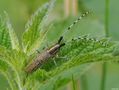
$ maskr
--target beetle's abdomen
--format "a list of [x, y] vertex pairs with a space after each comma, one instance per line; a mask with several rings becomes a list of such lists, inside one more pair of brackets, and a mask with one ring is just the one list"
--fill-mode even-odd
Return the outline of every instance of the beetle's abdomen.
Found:
[[27, 73], [31, 73], [39, 68], [45, 61], [51, 57], [51, 56], [47, 51], [42, 53], [33, 61], [33, 62], [28, 65], [27, 66], [25, 70]]
[[33, 62], [27, 65], [25, 70], [27, 73], [31, 73], [36, 70], [45, 62], [51, 57], [55, 56], [58, 51], [59, 51], [60, 47], [64, 46], [66, 44], [62, 43], [64, 44], [59, 45], [61, 44], [56, 44], [42, 53], [40, 54], [39, 55]]

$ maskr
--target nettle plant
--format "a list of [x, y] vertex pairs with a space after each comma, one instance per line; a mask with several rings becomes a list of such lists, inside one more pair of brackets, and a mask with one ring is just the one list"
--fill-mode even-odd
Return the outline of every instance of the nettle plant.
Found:
[[[34, 58], [38, 56], [37, 50], [39, 50], [43, 44], [45, 40], [48, 35], [47, 33], [51, 24], [47, 24], [47, 16], [51, 10], [53, 4], [52, 2], [44, 5], [39, 9], [38, 9], [28, 22], [26, 25], [25, 29], [26, 29], [21, 39], [21, 43], [20, 45], [17, 37], [8, 18], [7, 19], [7, 14], [5, 14], [5, 17], [0, 16], [0, 73], [2, 73], [6, 78], [10, 86], [6, 89], [13, 90], [55, 90], [65, 85], [69, 82], [72, 81], [72, 77], [73, 75], [73, 79], [77, 79], [90, 65], [89, 63], [100, 62], [114, 62], [118, 61], [119, 56], [115, 54], [114, 49], [116, 48], [117, 44], [118, 43], [110, 41], [107, 39], [103, 39], [97, 40], [96, 38], [92, 38], [88, 36], [81, 36], [75, 39], [69, 40], [64, 43], [67, 44], [63, 46], [54, 57], [49, 58], [46, 62], [42, 64], [42, 66], [35, 71], [31, 73], [27, 73], [26, 70], [27, 65], [31, 62], [33, 62]], [[45, 50], [41, 50], [41, 54], [43, 51]]]

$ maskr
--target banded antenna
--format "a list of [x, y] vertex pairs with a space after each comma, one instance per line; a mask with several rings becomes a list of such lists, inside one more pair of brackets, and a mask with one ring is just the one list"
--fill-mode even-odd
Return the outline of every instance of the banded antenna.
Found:
[[87, 16], [89, 13], [89, 11], [88, 11], [84, 13], [77, 19], [68, 27], [62, 35], [63, 37], [64, 35], [67, 31], [71, 30], [73, 26], [79, 22], [82, 18]]

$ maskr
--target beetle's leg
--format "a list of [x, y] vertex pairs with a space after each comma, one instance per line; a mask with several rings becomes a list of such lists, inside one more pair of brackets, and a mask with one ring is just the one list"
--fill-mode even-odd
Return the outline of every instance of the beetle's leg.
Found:
[[67, 59], [67, 57], [66, 56], [62, 56], [62, 57], [57, 54], [56, 57], [56, 58], [61, 59]]
[[55, 60], [53, 60], [53, 61], [55, 65], [56, 67], [57, 65], [57, 64]]

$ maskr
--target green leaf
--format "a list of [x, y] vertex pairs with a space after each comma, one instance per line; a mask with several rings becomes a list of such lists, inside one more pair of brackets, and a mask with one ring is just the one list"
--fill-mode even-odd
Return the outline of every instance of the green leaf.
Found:
[[12, 48], [13, 49], [19, 50], [20, 48], [20, 47], [19, 43], [18, 38], [15, 33], [13, 28], [8, 17], [7, 13], [5, 11], [6, 19], [6, 24], [9, 34], [11, 42]]
[[8, 65], [4, 62], [1, 60], [0, 61], [0, 70], [5, 71], [3, 72], [7, 71], [8, 67]]
[[29, 20], [26, 26], [26, 30], [23, 35], [23, 39], [22, 39], [24, 51], [25, 52], [28, 54], [31, 54], [32, 53], [40, 47], [40, 45], [42, 42], [44, 38], [46, 33], [47, 33], [46, 27], [43, 26], [46, 24], [42, 24], [46, 21], [47, 16], [50, 11], [53, 4], [53, 3], [54, 2], [48, 3], [44, 5], [36, 11], [34, 15], [32, 16], [30, 22]]
[[78, 79], [78, 77], [79, 77], [88, 71], [93, 65], [94, 64], [85, 64], [87, 65], [74, 66], [76, 67], [69, 68], [66, 70], [58, 74], [50, 79], [46, 81], [48, 83], [42, 83], [41, 86], [40, 85], [38, 90], [40, 89], [43, 90], [48, 90], [46, 89], [50, 90], [54, 90], [61, 89], [59, 88], [65, 85], [69, 82], [72, 81], [72, 73], [74, 77], [74, 79]]
[[[66, 42], [66, 45], [65, 46], [61, 48], [60, 52], [58, 54], [59, 57], [54, 58], [54, 59], [58, 66], [66, 62], [71, 60], [76, 57], [81, 57], [79, 56], [84, 55], [90, 53], [95, 53], [95, 54], [97, 53], [103, 55], [103, 53], [112, 53], [115, 47], [115, 44], [111, 42], [108, 41], [108, 38], [107, 40], [105, 39], [97, 40], [97, 39], [85, 36], [81, 36], [83, 37], [79, 37], [79, 40], [78, 38], [71, 41]], [[44, 68], [48, 71], [53, 69], [56, 68], [56, 67], [53, 62], [52, 57], [48, 62], [44, 64], [43, 68]]]
[[[7, 81], [11, 89], [10, 90], [17, 90], [18, 89], [16, 85], [16, 82], [15, 82], [14, 72], [12, 72], [11, 68], [7, 62], [5, 62], [5, 60], [3, 60], [4, 58], [0, 58], [0, 73], [3, 74], [7, 80]], [[12, 72], [12, 73], [11, 72]], [[13, 78], [14, 77], [14, 78]]]
[[0, 45], [5, 46], [5, 47], [14, 49], [18, 50], [20, 48], [19, 45], [18, 39], [12, 27], [8, 18], [8, 16], [6, 12], [5, 12], [4, 16], [5, 15], [4, 17], [0, 17]]
[[[23, 58], [24, 58], [22, 54], [20, 54], [16, 49], [16, 51], [12, 50], [9, 50], [4, 47], [0, 46], [0, 62], [4, 64], [1, 64], [1, 68], [0, 69], [2, 72], [2, 73], [6, 75], [5, 77], [10, 80], [11, 80], [10, 84], [14, 83], [14, 87], [18, 88], [16, 89], [12, 89], [15, 90], [22, 90], [22, 84], [21, 81], [22, 83], [22, 78], [21, 73], [23, 76], [23, 70], [21, 69], [21, 65], [23, 68], [23, 63], [21, 63], [25, 60]], [[22, 56], [21, 57], [21, 58], [18, 57]], [[17, 54], [19, 53], [19, 55]], [[22, 58], [22, 61], [21, 59]]]
[[11, 48], [10, 36], [9, 35], [8, 29], [6, 25], [6, 20], [5, 22], [4, 17], [0, 16], [0, 45], [8, 48]]

